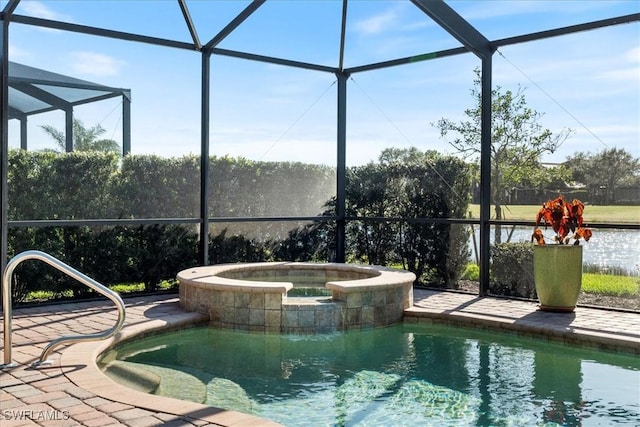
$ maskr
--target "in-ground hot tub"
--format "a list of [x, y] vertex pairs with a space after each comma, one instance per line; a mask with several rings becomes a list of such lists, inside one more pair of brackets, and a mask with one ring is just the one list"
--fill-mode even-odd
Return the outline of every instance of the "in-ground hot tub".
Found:
[[[181, 271], [177, 276], [180, 292], [180, 305], [187, 310], [208, 314], [212, 325], [219, 327], [252, 331], [295, 333], [312, 333], [351, 330], [390, 325], [402, 321], [404, 310], [413, 305], [413, 283], [416, 275], [407, 271], [374, 266], [334, 263], [273, 262], [269, 263], [227, 264], [197, 267]], [[323, 294], [317, 290], [326, 289], [332, 294], [324, 296], [302, 297], [287, 295], [299, 288], [315, 290], [314, 295]]]

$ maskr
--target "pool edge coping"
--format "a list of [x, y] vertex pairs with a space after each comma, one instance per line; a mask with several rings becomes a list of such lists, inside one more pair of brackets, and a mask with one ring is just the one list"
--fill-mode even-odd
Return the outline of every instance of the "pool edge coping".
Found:
[[531, 337], [574, 346], [582, 346], [604, 351], [624, 353], [632, 355], [640, 356], [640, 336], [628, 336], [624, 334], [561, 325], [551, 328], [547, 325], [534, 320], [529, 321], [521, 319], [512, 320], [495, 316], [490, 313], [484, 314], [446, 311], [413, 306], [405, 311], [403, 322], [408, 323], [432, 322], [480, 329], [485, 329], [496, 332], [509, 332], [519, 336]]
[[370, 277], [335, 281], [327, 281], [324, 286], [329, 289], [345, 292], [352, 292], [392, 287], [415, 281], [415, 274], [406, 270], [394, 269], [382, 266], [372, 265], [332, 263], [320, 263], [287, 261], [279, 262], [231, 263], [192, 267], [178, 272], [176, 276], [179, 283], [199, 288], [207, 288], [225, 291], [241, 291], [271, 293], [285, 293], [293, 287], [293, 283], [285, 281], [279, 282], [255, 281], [224, 277], [219, 274], [264, 268], [268, 270], [285, 269], [316, 270], [328, 269], [338, 271], [368, 272]]
[[77, 386], [102, 398], [159, 413], [165, 413], [227, 427], [258, 426], [273, 427], [282, 425], [271, 420], [240, 412], [218, 408], [211, 406], [142, 392], [118, 383], [110, 378], [101, 371], [97, 364], [99, 356], [120, 342], [157, 332], [194, 326], [208, 322], [208, 316], [193, 312], [186, 312], [178, 315], [172, 315], [162, 319], [153, 319], [133, 325], [125, 326], [116, 336], [103, 341], [77, 343], [62, 351], [59, 360], [60, 368], [67, 379]]

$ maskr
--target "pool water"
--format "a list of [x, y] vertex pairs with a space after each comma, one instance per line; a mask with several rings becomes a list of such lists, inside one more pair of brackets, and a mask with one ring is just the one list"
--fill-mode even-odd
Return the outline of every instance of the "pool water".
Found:
[[333, 292], [329, 289], [322, 287], [294, 287], [288, 291], [287, 294], [288, 297], [331, 297]]
[[150, 392], [239, 411], [271, 419], [287, 426], [445, 426], [541, 426], [640, 425], [640, 359], [631, 355], [610, 353], [464, 328], [422, 324], [401, 324], [389, 327], [353, 332], [313, 335], [256, 334], [201, 327], [165, 333], [122, 344], [105, 355], [101, 363], [109, 376], [112, 368], [124, 366], [135, 372], [143, 372], [159, 380], [159, 386], [148, 388]]
[[[316, 271], [314, 276], [313, 270], [306, 275], [299, 274], [297, 275], [278, 275], [273, 272], [269, 275], [258, 273], [242, 279], [248, 281], [271, 282], [291, 282], [294, 287], [287, 292], [287, 297], [323, 297], [325, 296], [332, 297], [332, 290], [325, 287], [325, 282], [347, 280], [343, 277], [326, 275], [323, 271]], [[235, 278], [233, 275], [226, 275], [222, 274], [221, 277], [229, 276]]]

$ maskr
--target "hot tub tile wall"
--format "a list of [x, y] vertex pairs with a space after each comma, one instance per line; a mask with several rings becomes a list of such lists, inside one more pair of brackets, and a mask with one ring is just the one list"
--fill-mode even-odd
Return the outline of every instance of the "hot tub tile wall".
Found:
[[340, 303], [334, 302], [333, 303], [319, 306], [315, 315], [315, 328], [317, 332], [332, 332], [343, 329], [343, 317], [344, 305]]
[[251, 293], [249, 299], [249, 308], [251, 309], [264, 311], [265, 307], [265, 294], [261, 293]]
[[282, 294], [277, 293], [279, 294], [265, 294], [265, 310], [276, 310], [280, 311], [282, 307]]
[[185, 309], [209, 315], [211, 324], [214, 326], [234, 329], [260, 331], [280, 331], [282, 298], [281, 293], [275, 294], [236, 292], [215, 289], [206, 287], [186, 286], [180, 286], [181, 306]]
[[315, 305], [305, 305], [301, 306], [298, 312], [298, 317], [299, 327], [305, 330], [313, 330], [315, 327], [315, 313], [316, 315]]
[[217, 292], [210, 292], [213, 304], [218, 304], [219, 300], [219, 305], [229, 307], [235, 307], [235, 293], [230, 291], [219, 291]]
[[295, 327], [296, 329], [299, 325], [299, 321], [298, 306], [287, 306], [283, 307], [282, 314], [282, 326], [283, 332], [292, 332]]
[[401, 287], [384, 288], [373, 290], [365, 290], [361, 292], [342, 292], [334, 290], [334, 299], [342, 300], [346, 301], [347, 307], [347, 320], [346, 329], [353, 329], [383, 326], [392, 324], [402, 321], [404, 310], [412, 305], [412, 284], [406, 284]]
[[353, 307], [347, 309], [347, 322], [344, 328], [348, 330], [359, 329], [362, 327], [362, 315], [361, 317], [362, 307]]
[[283, 320], [283, 315], [281, 310], [265, 310], [265, 323], [264, 332], [281, 332], [281, 327]]
[[375, 327], [376, 323], [375, 322], [375, 308], [371, 306], [365, 306], [363, 307], [362, 308], [361, 315], [361, 319], [362, 327], [364, 328]]
[[343, 303], [330, 301], [326, 299], [322, 300], [318, 300], [311, 298], [296, 298], [287, 301], [283, 306], [283, 314], [281, 333], [324, 333], [333, 332], [344, 329], [342, 319], [345, 308]]
[[249, 308], [235, 307], [235, 318], [234, 327], [235, 329], [248, 330], [250, 325], [249, 320], [250, 319], [249, 314]]
[[234, 307], [239, 308], [249, 308], [250, 297], [250, 293], [240, 292], [235, 292], [234, 295]]
[[[256, 265], [240, 266], [234, 265], [232, 271], [219, 275], [220, 266], [201, 267], [179, 274], [181, 306], [187, 310], [208, 314], [212, 325], [218, 327], [259, 332], [306, 333], [319, 333], [384, 326], [402, 321], [404, 309], [413, 306], [412, 274], [404, 274], [401, 282], [396, 278], [394, 284], [382, 281], [380, 271], [366, 266], [365, 271], [359, 271], [357, 267], [333, 264], [328, 268], [322, 264], [317, 265], [300, 263], [278, 263], [268, 265], [259, 277], [265, 277], [265, 272], [279, 278], [285, 275], [295, 282], [295, 277], [305, 277], [314, 274], [335, 282], [329, 285], [333, 295], [331, 299], [325, 297], [309, 298], [288, 298], [282, 290], [286, 284], [237, 281], [258, 276], [252, 269]], [[337, 276], [345, 281], [335, 281]], [[367, 279], [362, 284], [357, 281]]]

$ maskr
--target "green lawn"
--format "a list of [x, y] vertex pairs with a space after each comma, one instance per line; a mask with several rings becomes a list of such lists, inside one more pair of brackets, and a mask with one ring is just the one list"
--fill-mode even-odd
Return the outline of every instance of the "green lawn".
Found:
[[637, 297], [640, 291], [640, 278], [636, 277], [622, 276], [603, 274], [583, 273], [582, 290], [587, 293], [609, 295], [623, 297]]
[[[67, 290], [61, 293], [57, 293], [52, 291], [39, 290], [30, 292], [26, 297], [24, 301], [25, 303], [60, 299], [73, 299], [73, 293], [71, 290]], [[136, 293], [144, 292], [144, 283], [136, 283], [132, 284], [118, 284], [108, 287], [112, 290], [124, 296]], [[174, 280], [163, 280], [158, 286], [158, 290], [164, 291], [165, 290], [175, 289], [177, 292], [177, 282]]]
[[[619, 297], [636, 297], [640, 296], [640, 277], [636, 276], [631, 276], [611, 274], [595, 273], [590, 273], [584, 272], [582, 276], [582, 291], [586, 293], [616, 296]], [[471, 263], [467, 265], [461, 279], [479, 281], [479, 267], [475, 264]]]
[[[640, 294], [640, 278], [634, 277], [594, 273], [583, 273], [582, 291], [586, 293], [605, 295], [630, 298], [638, 297]], [[29, 302], [44, 301], [63, 297], [70, 298], [73, 296], [71, 290], [61, 295], [57, 295], [49, 291], [37, 291], [29, 294], [24, 302]], [[123, 284], [112, 286], [113, 290], [123, 295], [144, 291], [144, 284]], [[463, 276], [463, 279], [474, 280], [478, 280], [479, 272], [478, 266], [474, 264], [469, 264]], [[160, 285], [160, 289], [167, 290], [175, 287], [175, 283], [165, 281]]]
[[[586, 205], [584, 213], [584, 219], [586, 223], [593, 222], [634, 223], [640, 223], [640, 206], [599, 206]], [[535, 205], [509, 205], [503, 207], [503, 219], [510, 220], [534, 220], [537, 212], [541, 206]], [[469, 208], [473, 218], [479, 218], [479, 205], [473, 203]], [[494, 209], [492, 205], [491, 210], [491, 218], [495, 219]]]

